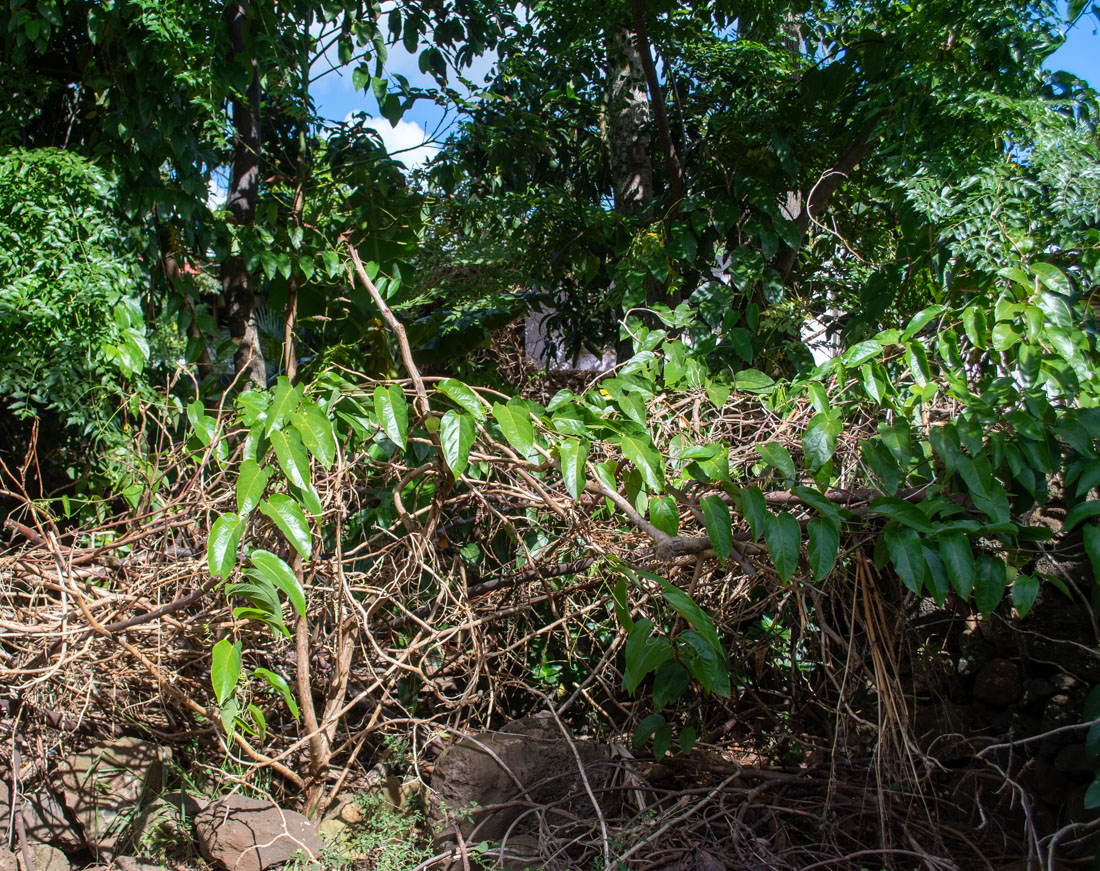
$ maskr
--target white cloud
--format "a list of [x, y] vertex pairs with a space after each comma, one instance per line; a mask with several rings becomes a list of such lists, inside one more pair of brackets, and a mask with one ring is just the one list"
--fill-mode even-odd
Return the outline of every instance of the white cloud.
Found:
[[[399, 120], [395, 128], [383, 118], [365, 118], [362, 123], [378, 132], [390, 155], [410, 169], [423, 165], [441, 149], [435, 141], [430, 141], [423, 128], [415, 122]], [[353, 120], [350, 113], [345, 122]]]

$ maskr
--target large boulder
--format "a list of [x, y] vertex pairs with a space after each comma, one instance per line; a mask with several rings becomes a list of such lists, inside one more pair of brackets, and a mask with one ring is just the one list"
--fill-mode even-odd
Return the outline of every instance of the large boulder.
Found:
[[[580, 818], [592, 819], [595, 812], [587, 796], [573, 750], [551, 718], [527, 717], [509, 724], [496, 732], [483, 732], [449, 746], [436, 761], [432, 777], [432, 789], [438, 801], [438, 814], [449, 814], [449, 819], [441, 826], [443, 838], [447, 836], [453, 824], [458, 824], [465, 838], [472, 836], [476, 840], [500, 840], [517, 818], [533, 804], [540, 806], [555, 806]], [[601, 802], [600, 793], [607, 784], [611, 766], [601, 764], [610, 758], [608, 746], [588, 741], [576, 741], [575, 745], [589, 784]], [[516, 836], [535, 827], [535, 814], [528, 814], [512, 832]], [[488, 810], [477, 809], [510, 803], [515, 806]], [[559, 826], [564, 820], [551, 814], [551, 823]]]
[[322, 847], [315, 827], [301, 814], [281, 809], [272, 802], [234, 795], [212, 802], [195, 818], [195, 835], [200, 852], [206, 860], [228, 871], [260, 871], [282, 864], [296, 854], [303, 854], [306, 859], [313, 861], [319, 860]]
[[164, 750], [139, 738], [124, 737], [70, 756], [61, 765], [58, 772], [65, 803], [82, 828], [87, 846], [101, 859], [110, 859], [125, 837], [148, 790], [159, 791], [162, 782]]

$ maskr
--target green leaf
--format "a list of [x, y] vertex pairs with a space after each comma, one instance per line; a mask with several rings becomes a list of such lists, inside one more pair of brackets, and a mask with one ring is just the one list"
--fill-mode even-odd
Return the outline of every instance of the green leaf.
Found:
[[900, 340], [904, 342], [911, 338], [921, 331], [926, 325], [945, 311], [947, 307], [943, 305], [933, 305], [922, 310], [913, 316], [910, 320], [907, 326], [901, 335]]
[[627, 596], [627, 588], [625, 579], [619, 578], [612, 587], [612, 595], [616, 617], [620, 624], [628, 633], [633, 630], [635, 623], [630, 614], [629, 604]]
[[299, 719], [299, 709], [287, 681], [280, 675], [263, 667], [254, 669], [253, 675], [265, 681], [272, 687], [280, 692], [293, 716], [296, 720]]
[[624, 650], [625, 663], [623, 689], [632, 694], [644, 677], [674, 655], [671, 646], [665, 638], [651, 638], [652, 624], [647, 618], [636, 622], [628, 637]]
[[624, 456], [636, 466], [642, 475], [648, 490], [655, 495], [663, 492], [665, 475], [664, 460], [647, 436], [643, 437], [632, 433], [622, 435], [621, 446]]
[[242, 462], [238, 475], [236, 490], [238, 513], [242, 518], [250, 513], [258, 504], [273, 473], [271, 469], [265, 466], [260, 466], [255, 460], [249, 459]]
[[196, 435], [203, 446], [208, 446], [213, 440], [217, 427], [217, 421], [212, 417], [205, 414], [202, 402], [197, 400], [188, 405], [186, 411], [188, 419], [192, 426]]
[[660, 711], [670, 702], [679, 699], [689, 684], [690, 677], [687, 671], [677, 662], [670, 660], [661, 664], [654, 675], [653, 692], [653, 705], [655, 711]]
[[839, 534], [835, 525], [826, 518], [814, 517], [807, 523], [808, 543], [808, 554], [809, 562], [815, 578], [820, 581], [827, 576], [835, 564], [839, 549]]
[[815, 471], [821, 468], [829, 461], [836, 449], [837, 440], [843, 428], [842, 422], [825, 413], [817, 413], [809, 422], [803, 435], [803, 452], [811, 470]]
[[380, 385], [375, 388], [373, 396], [376, 414], [387, 437], [404, 451], [407, 447], [408, 407], [403, 390], [397, 385], [391, 385], [387, 387]]
[[1020, 573], [1016, 577], [1012, 585], [1012, 596], [1014, 606], [1020, 618], [1026, 617], [1037, 597], [1039, 589], [1039, 580], [1033, 576]]
[[273, 521], [286, 538], [303, 558], [308, 560], [311, 554], [311, 538], [307, 521], [304, 511], [295, 500], [285, 494], [273, 494], [259, 505], [259, 510]]
[[796, 496], [804, 503], [814, 508], [839, 531], [841, 519], [837, 507], [823, 494], [817, 490], [801, 485], [797, 485], [791, 488], [792, 495]]
[[283, 423], [297, 407], [301, 399], [301, 387], [292, 385], [286, 376], [280, 376], [269, 406], [267, 410], [266, 435], [270, 438], [272, 433], [280, 429]]
[[267, 732], [266, 719], [260, 709], [254, 704], [250, 703], [246, 709], [252, 719], [254, 726], [253, 732], [261, 744], [265, 741]]
[[439, 383], [437, 388], [463, 409], [473, 416], [478, 423], [483, 424], [487, 421], [487, 410], [485, 405], [474, 391], [465, 384], [457, 380], [448, 378]]
[[697, 741], [697, 732], [694, 726], [686, 726], [681, 731], [678, 738], [678, 742], [682, 753], [686, 754], [690, 754]]
[[756, 452], [771, 466], [777, 470], [786, 478], [794, 478], [796, 474], [796, 468], [793, 460], [787, 448], [777, 442], [771, 442], [755, 446]]
[[662, 591], [662, 595], [672, 608], [691, 624], [698, 633], [715, 652], [724, 656], [724, 652], [713, 621], [689, 595], [664, 579], [646, 572], [646, 576], [659, 581]]
[[783, 511], [778, 515], [766, 514], [764, 524], [766, 545], [781, 579], [786, 583], [796, 573], [801, 542], [801, 529], [798, 521], [791, 513]]
[[512, 400], [506, 405], [498, 402], [493, 404], [493, 414], [501, 428], [502, 433], [508, 441], [523, 457], [532, 449], [534, 441], [534, 432], [529, 409], [520, 401]]
[[242, 659], [241, 646], [240, 642], [232, 643], [227, 639], [223, 638], [216, 643], [212, 650], [211, 680], [218, 706], [224, 706], [227, 700], [233, 696], [241, 674]]
[[679, 511], [675, 499], [669, 495], [652, 498], [649, 504], [649, 515], [651, 523], [658, 529], [670, 536], [677, 536], [679, 529]]
[[983, 616], [987, 616], [993, 612], [1003, 597], [1007, 582], [1007, 575], [1005, 563], [1000, 559], [983, 554], [978, 557], [976, 565], [976, 571], [974, 595], [975, 603]]
[[895, 520], [904, 525], [925, 533], [932, 534], [933, 528], [925, 514], [916, 506], [903, 500], [892, 497], [883, 497], [870, 503], [869, 507], [870, 511]]
[[883, 348], [882, 344], [877, 341], [869, 340], [857, 344], [849, 349], [842, 355], [841, 359], [844, 365], [851, 368], [854, 368], [878, 356], [882, 352]]
[[906, 526], [901, 526], [894, 529], [887, 529], [884, 535], [888, 553], [898, 575], [909, 590], [919, 595], [923, 587], [925, 575], [925, 561], [919, 536], [915, 530]]
[[689, 631], [681, 634], [678, 639], [678, 648], [690, 671], [706, 691], [725, 697], [729, 697], [729, 675], [728, 668], [725, 664], [725, 654], [709, 645], [699, 633]]
[[873, 362], [861, 365], [860, 370], [865, 391], [870, 398], [880, 404], [888, 392], [890, 385], [889, 379], [884, 367], [879, 363]]
[[633, 392], [621, 394], [615, 402], [624, 415], [641, 426], [645, 426], [647, 422], [647, 414], [645, 400], [640, 394]]
[[945, 602], [951, 587], [942, 558], [938, 551], [933, 549], [926, 544], [921, 544], [926, 566], [925, 586], [937, 605], [942, 607]]
[[476, 436], [476, 426], [475, 419], [467, 413], [452, 410], [445, 413], [440, 424], [440, 438], [445, 459], [456, 480], [462, 475], [468, 465], [469, 453]]
[[246, 525], [245, 519], [236, 514], [224, 514], [215, 521], [209, 536], [207, 553], [209, 571], [212, 576], [223, 579], [231, 573], [236, 563], [237, 550]]
[[294, 572], [287, 563], [274, 554], [263, 550], [256, 550], [251, 553], [249, 558], [261, 577], [282, 591], [286, 595], [288, 600], [300, 617], [305, 617], [306, 600], [304, 591]]
[[1067, 514], [1064, 522], [1063, 531], [1065, 533], [1070, 531], [1084, 520], [1100, 515], [1100, 500], [1093, 500], [1074, 506]]
[[307, 488], [310, 483], [309, 459], [304, 446], [296, 432], [292, 431], [275, 430], [269, 435], [280, 467], [287, 479], [296, 486], [303, 489]]
[[237, 724], [237, 719], [240, 712], [240, 708], [239, 704], [235, 698], [231, 698], [222, 706], [218, 714], [221, 723], [228, 739], [231, 741], [236, 730]]
[[1092, 782], [1086, 790], [1083, 800], [1083, 805], [1085, 809], [1090, 810], [1100, 807], [1100, 774], [1096, 774]]
[[707, 534], [715, 553], [722, 564], [726, 563], [732, 551], [733, 546], [731, 513], [728, 506], [718, 495], [710, 494], [700, 499], [700, 507], [704, 516]]
[[1100, 583], [1100, 530], [1094, 525], [1090, 524], [1082, 527], [1082, 531], [1084, 546], [1093, 568], [1094, 578], [1099, 585]]
[[900, 485], [901, 473], [896, 459], [882, 443], [876, 440], [865, 440], [860, 442], [860, 449], [861, 457], [870, 470], [872, 474], [886, 493], [895, 493]]
[[952, 586], [961, 598], [968, 599], [973, 589], [975, 571], [973, 554], [969, 538], [960, 532], [948, 535], [941, 535], [939, 539], [939, 550]]
[[758, 485], [741, 490], [741, 497], [743, 513], [750, 526], [753, 537], [758, 540], [765, 529], [765, 522], [768, 515], [765, 498]]
[[906, 360], [915, 383], [920, 387], [924, 387], [931, 379], [931, 375], [926, 352], [923, 346], [918, 342], [912, 342], [906, 348]]
[[337, 446], [332, 422], [320, 408], [311, 402], [303, 403], [300, 410], [291, 416], [292, 423], [306, 448], [321, 464], [326, 469], [330, 469], [335, 459]]
[[632, 740], [632, 745], [635, 750], [640, 750], [645, 744], [648, 739], [652, 736], [661, 728], [665, 726], [665, 718], [659, 714], [651, 714], [642, 720], [638, 727]]
[[734, 374], [734, 382], [736, 390], [740, 392], [762, 394], [770, 392], [774, 387], [775, 381], [764, 373], [755, 369], [743, 369]]
[[585, 488], [586, 481], [585, 466], [590, 447], [588, 442], [574, 439], [564, 439], [559, 446], [559, 453], [564, 481], [567, 490], [574, 499], [579, 499]]

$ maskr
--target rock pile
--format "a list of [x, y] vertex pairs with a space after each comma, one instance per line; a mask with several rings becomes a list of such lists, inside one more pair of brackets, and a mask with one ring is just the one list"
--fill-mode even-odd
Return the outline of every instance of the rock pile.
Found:
[[[156, 841], [178, 843], [192, 839], [207, 862], [225, 871], [265, 871], [298, 856], [313, 864], [320, 858], [321, 844], [315, 827], [302, 815], [282, 809], [272, 802], [232, 795], [205, 805], [192, 795], [164, 790], [165, 750], [141, 739], [126, 737], [68, 756], [57, 769], [51, 783], [18, 798], [33, 871], [71, 871], [70, 856], [85, 860], [89, 854], [96, 863], [85, 871], [164, 871], [161, 867], [136, 858]], [[14, 836], [12, 850], [0, 845], [0, 871], [25, 871], [20, 840]], [[16, 832], [9, 818], [13, 802], [7, 778], [0, 780], [0, 832]]]

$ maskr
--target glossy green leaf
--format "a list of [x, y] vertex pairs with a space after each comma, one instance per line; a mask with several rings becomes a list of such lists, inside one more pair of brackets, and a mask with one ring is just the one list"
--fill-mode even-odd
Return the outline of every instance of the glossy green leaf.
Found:
[[241, 675], [242, 658], [240, 641], [235, 644], [224, 638], [216, 642], [212, 650], [211, 679], [216, 699], [219, 706], [223, 706], [234, 694]]
[[1037, 597], [1039, 590], [1039, 580], [1033, 576], [1021, 573], [1016, 576], [1012, 584], [1012, 592], [1013, 604], [1020, 618], [1025, 617], [1029, 612]]
[[767, 463], [778, 471], [786, 478], [794, 478], [796, 474], [796, 469], [793, 459], [785, 446], [775, 442], [755, 445], [755, 450]]
[[303, 444], [325, 469], [330, 469], [335, 459], [337, 447], [333, 425], [325, 413], [316, 405], [311, 402], [304, 402], [299, 410], [291, 415], [291, 421]]
[[920, 537], [914, 529], [906, 526], [900, 526], [896, 528], [889, 528], [885, 531], [884, 536], [890, 559], [898, 575], [909, 590], [919, 595], [924, 584], [925, 572], [925, 562]]
[[836, 526], [826, 518], [815, 517], [810, 519], [807, 525], [808, 545], [807, 550], [809, 562], [815, 578], [820, 581], [827, 576], [835, 564], [839, 550], [839, 534]]
[[663, 492], [665, 474], [664, 459], [654, 447], [649, 438], [631, 433], [622, 435], [621, 444], [623, 455], [632, 462], [642, 475], [648, 490], [655, 495]]
[[904, 525], [925, 533], [933, 533], [933, 528], [926, 515], [916, 506], [903, 500], [892, 497], [883, 497], [870, 503], [869, 508], [872, 512], [895, 520]]
[[745, 518], [749, 524], [754, 539], [759, 539], [765, 530], [765, 520], [768, 515], [765, 499], [762, 492], [758, 486], [742, 489], [741, 494], [742, 507]]
[[276, 555], [263, 550], [256, 550], [251, 553], [249, 558], [261, 577], [282, 591], [286, 595], [288, 600], [300, 617], [305, 617], [306, 600], [304, 591], [297, 577], [289, 565]]
[[375, 388], [373, 396], [376, 415], [387, 437], [404, 451], [407, 447], [408, 407], [403, 390], [397, 385], [391, 385], [387, 387], [380, 385]]
[[559, 446], [559, 453], [564, 481], [567, 490], [574, 499], [579, 499], [586, 486], [585, 466], [590, 447], [587, 441], [572, 439], [564, 439]]
[[873, 340], [861, 342], [847, 350], [842, 356], [841, 359], [844, 365], [851, 368], [855, 368], [881, 354], [883, 347], [881, 343]]
[[1002, 559], [983, 554], [977, 558], [974, 593], [974, 599], [979, 611], [983, 616], [987, 616], [993, 612], [1003, 597], [1007, 583], [1007, 574], [1005, 564]]
[[921, 331], [925, 326], [944, 312], [947, 307], [943, 305], [933, 305], [922, 310], [912, 317], [901, 335], [900, 340], [904, 342], [911, 338]]
[[241, 463], [237, 481], [236, 490], [238, 513], [242, 518], [250, 513], [259, 503], [262, 498], [268, 482], [273, 472], [269, 467], [261, 466], [254, 460], [248, 459]]
[[670, 536], [678, 535], [680, 518], [678, 507], [674, 498], [670, 496], [660, 496], [649, 500], [649, 515], [651, 523], [658, 529]]
[[962, 532], [939, 536], [939, 550], [951, 585], [962, 599], [968, 599], [973, 589], [975, 571], [973, 553], [969, 538]]
[[825, 413], [817, 413], [809, 422], [803, 435], [803, 448], [805, 459], [811, 470], [821, 469], [829, 460], [835, 452], [838, 438], [843, 428], [842, 422]]
[[659, 581], [663, 596], [670, 606], [686, 620], [713, 649], [717, 653], [724, 656], [723, 649], [713, 621], [707, 613], [685, 592], [676, 587], [663, 578], [646, 573], [648, 577], [654, 578]]
[[266, 434], [270, 439], [272, 433], [280, 429], [285, 421], [298, 406], [301, 399], [301, 386], [292, 386], [287, 376], [280, 376], [267, 411]]
[[304, 445], [296, 432], [292, 430], [275, 430], [270, 435], [270, 440], [275, 451], [279, 466], [288, 480], [296, 486], [304, 489], [309, 486], [310, 480], [309, 458]]
[[280, 693], [295, 719], [299, 719], [299, 709], [288, 682], [280, 675], [266, 668], [255, 668], [252, 675], [263, 680]]
[[951, 585], [947, 575], [943, 560], [939, 552], [926, 544], [922, 542], [922, 550], [926, 566], [925, 587], [938, 606], [943, 606], [951, 589]]
[[311, 538], [308, 524], [304, 511], [293, 498], [282, 494], [273, 494], [259, 505], [259, 510], [273, 521], [288, 541], [303, 558], [308, 560], [311, 554]]
[[676, 642], [682, 658], [686, 662], [691, 673], [705, 690], [723, 697], [730, 697], [729, 671], [725, 661], [725, 654], [719, 649], [715, 649], [698, 632], [682, 632]]
[[511, 400], [508, 404], [494, 403], [493, 408], [493, 414], [508, 442], [518, 451], [521, 456], [525, 456], [531, 451], [534, 441], [534, 429], [532, 424], [530, 411], [521, 401]]
[[665, 638], [651, 638], [652, 622], [646, 619], [636, 622], [628, 637], [624, 650], [625, 663], [623, 689], [631, 694], [647, 675], [673, 656], [672, 647]]
[[777, 571], [784, 582], [788, 582], [797, 570], [799, 553], [801, 545], [801, 528], [799, 522], [792, 514], [784, 511], [777, 515], [766, 514], [764, 524], [765, 542]]
[[1064, 522], [1063, 531], [1067, 533], [1084, 520], [1100, 515], [1100, 500], [1092, 500], [1077, 505], [1068, 511]]
[[732, 551], [733, 546], [732, 535], [732, 522], [729, 508], [719, 495], [710, 494], [700, 499], [700, 507], [704, 516], [706, 529], [710, 542], [719, 560], [722, 564], [726, 563]]
[[476, 437], [476, 421], [469, 413], [452, 410], [445, 413], [440, 423], [440, 439], [445, 459], [455, 478], [459, 478], [467, 468], [470, 450]]
[[774, 390], [775, 383], [773, 379], [761, 371], [754, 369], [744, 369], [735, 373], [734, 378], [735, 387], [737, 391], [747, 393], [764, 394]]
[[212, 526], [208, 541], [207, 555], [210, 574], [214, 577], [224, 579], [230, 574], [236, 564], [237, 552], [246, 524], [245, 519], [236, 514], [224, 514], [219, 517]]
[[448, 378], [440, 382], [438, 386], [439, 390], [468, 413], [479, 423], [484, 424], [487, 419], [487, 410], [485, 405], [475, 392], [467, 385], [457, 380]]
[[915, 341], [909, 344], [906, 349], [906, 361], [915, 382], [918, 386], [923, 387], [932, 379], [926, 352], [923, 346], [919, 342]]

